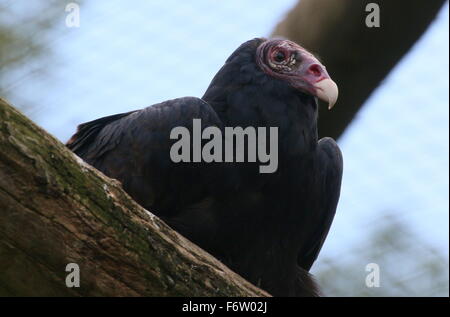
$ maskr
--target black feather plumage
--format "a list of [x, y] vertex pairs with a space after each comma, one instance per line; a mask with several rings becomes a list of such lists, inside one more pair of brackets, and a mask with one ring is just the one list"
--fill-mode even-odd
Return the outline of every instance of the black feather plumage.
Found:
[[[67, 144], [75, 153], [107, 175], [121, 181], [125, 190], [139, 203], [162, 218], [175, 229], [214, 255], [245, 278], [276, 296], [318, 296], [318, 291], [309, 271], [321, 248], [332, 222], [339, 197], [342, 172], [342, 156], [336, 143], [330, 138], [318, 140], [317, 127], [317, 102], [315, 97], [293, 87], [284, 81], [270, 76], [261, 70], [256, 61], [256, 49], [266, 39], [254, 39], [241, 45], [229, 58], [213, 79], [202, 99], [190, 97], [171, 100], [140, 110], [103, 118], [80, 125], [79, 130]], [[277, 172], [270, 174], [260, 174], [256, 163], [173, 163], [168, 154], [174, 141], [169, 138], [171, 128], [182, 126], [192, 130], [192, 121], [195, 117], [202, 120], [202, 126], [233, 127], [279, 127], [279, 159]]]

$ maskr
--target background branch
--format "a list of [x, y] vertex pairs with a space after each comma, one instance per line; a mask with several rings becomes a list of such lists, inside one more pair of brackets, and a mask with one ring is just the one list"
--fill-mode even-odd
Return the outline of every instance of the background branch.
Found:
[[[299, 43], [319, 56], [327, 67], [331, 76], [339, 86], [340, 94], [336, 107], [330, 112], [324, 106], [320, 109], [319, 132], [321, 136], [330, 136], [337, 138], [341, 135], [370, 95], [425, 31], [436, 16], [446, 0], [433, 0], [425, 1], [421, 0], [403, 1], [381, 0], [376, 1], [364, 0], [301, 0], [274, 29], [272, 36], [282, 36]], [[369, 13], [365, 11], [366, 5], [372, 2], [378, 3], [380, 10], [380, 28], [368, 28], [365, 24], [366, 17]]]

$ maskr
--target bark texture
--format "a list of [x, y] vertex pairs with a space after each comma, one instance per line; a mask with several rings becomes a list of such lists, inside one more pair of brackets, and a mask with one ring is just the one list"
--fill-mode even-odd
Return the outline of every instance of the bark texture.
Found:
[[[121, 188], [120, 183], [105, 176], [79, 159], [62, 144], [0, 98], [0, 296], [211, 296], [267, 296], [268, 294], [254, 286], [230, 270], [213, 257], [172, 230], [158, 218], [135, 203]], [[65, 268], [68, 263], [76, 263], [80, 266], [81, 284], [79, 288], [68, 288], [65, 283], [66, 275]]]

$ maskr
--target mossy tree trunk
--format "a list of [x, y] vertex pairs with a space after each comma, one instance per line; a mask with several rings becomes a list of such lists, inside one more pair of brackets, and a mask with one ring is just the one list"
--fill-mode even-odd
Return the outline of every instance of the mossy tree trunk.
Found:
[[[0, 98], [0, 295], [47, 296], [267, 296], [268, 294], [252, 285], [208, 254], [172, 230], [158, 218], [135, 203], [121, 188], [120, 184], [86, 164], [63, 145]], [[68, 288], [65, 282], [68, 273], [64, 270], [69, 263], [77, 263], [80, 269], [80, 287]]]

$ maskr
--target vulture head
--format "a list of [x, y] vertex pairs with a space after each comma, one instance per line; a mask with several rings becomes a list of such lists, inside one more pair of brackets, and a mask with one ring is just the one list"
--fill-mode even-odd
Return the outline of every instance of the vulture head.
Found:
[[299, 45], [286, 39], [275, 39], [255, 38], [244, 43], [234, 51], [213, 79], [205, 94], [203, 99], [213, 104], [223, 99], [225, 95], [236, 94], [241, 95], [245, 94], [247, 98], [251, 95], [266, 93], [273, 93], [277, 99], [281, 96], [286, 97], [293, 92], [300, 92], [308, 96], [316, 97], [328, 103], [330, 110], [336, 102], [338, 95], [337, 85], [331, 79], [325, 67], [315, 56]]
[[274, 39], [262, 42], [257, 48], [255, 57], [258, 65], [265, 73], [273, 77], [286, 81], [293, 87], [311, 95], [315, 96], [328, 103], [330, 110], [336, 102], [338, 95], [338, 90], [337, 86], [327, 73], [326, 68], [315, 56], [299, 45], [291, 41], [283, 39]]

